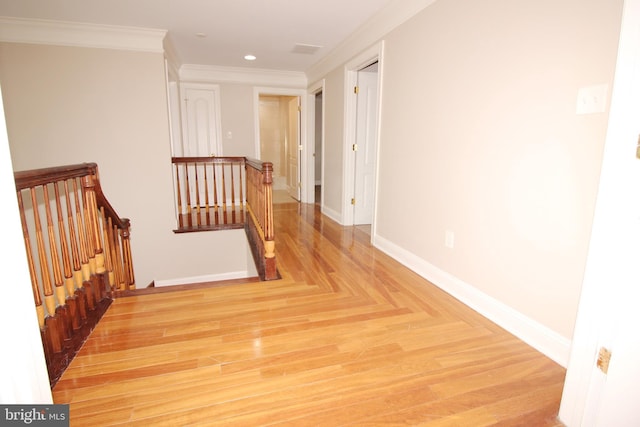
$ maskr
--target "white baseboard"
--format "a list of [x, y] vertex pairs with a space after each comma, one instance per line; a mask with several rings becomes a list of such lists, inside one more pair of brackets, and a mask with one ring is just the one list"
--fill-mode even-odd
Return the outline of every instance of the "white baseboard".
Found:
[[410, 252], [377, 235], [373, 238], [374, 246], [381, 250], [444, 291], [514, 335], [559, 364], [566, 368], [568, 364], [571, 341], [548, 328], [479, 290], [473, 286], [440, 269]]
[[325, 205], [321, 206], [321, 213], [340, 224], [342, 224], [342, 218], [341, 214], [336, 211], [329, 208], [328, 209]]
[[172, 279], [154, 280], [154, 287], [160, 287], [176, 285], [210, 282], [245, 278], [249, 277], [248, 271], [239, 271], [237, 272], [232, 272], [217, 274]]

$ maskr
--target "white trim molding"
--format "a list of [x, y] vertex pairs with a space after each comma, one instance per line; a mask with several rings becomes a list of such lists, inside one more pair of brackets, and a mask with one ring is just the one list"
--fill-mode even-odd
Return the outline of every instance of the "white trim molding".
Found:
[[0, 17], [0, 41], [5, 42], [98, 48], [164, 53], [163, 43], [167, 30], [92, 24], [42, 20], [25, 19], [9, 17]]
[[180, 68], [180, 80], [183, 81], [207, 83], [230, 83], [279, 87], [303, 89], [307, 87], [307, 79], [305, 74], [301, 72], [233, 67], [214, 66], [191, 64], [183, 64]]
[[565, 368], [568, 364], [571, 342], [566, 338], [490, 296], [480, 291], [475, 287], [461, 280], [378, 235], [374, 235], [373, 245], [441, 289], [525, 342]]

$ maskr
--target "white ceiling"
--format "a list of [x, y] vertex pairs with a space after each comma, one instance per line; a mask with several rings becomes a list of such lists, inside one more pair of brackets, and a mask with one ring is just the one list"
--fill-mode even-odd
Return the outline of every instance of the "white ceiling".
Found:
[[[169, 30], [169, 37], [182, 63], [295, 71], [304, 71], [318, 61], [383, 7], [395, 0], [0, 0], [0, 16], [139, 27]], [[323, 46], [314, 53], [293, 53], [296, 44]], [[247, 54], [257, 55], [257, 61], [249, 62], [242, 58]], [[206, 34], [199, 38], [198, 33]]]

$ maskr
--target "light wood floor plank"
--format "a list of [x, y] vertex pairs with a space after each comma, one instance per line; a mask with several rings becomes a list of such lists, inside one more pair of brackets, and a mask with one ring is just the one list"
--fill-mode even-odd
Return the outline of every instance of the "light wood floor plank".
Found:
[[358, 227], [342, 227], [320, 214], [316, 205], [276, 204], [276, 232], [278, 269], [283, 279], [266, 283], [250, 282], [133, 296], [116, 300], [54, 389], [55, 403], [70, 403], [71, 426], [343, 426], [412, 425], [431, 426], [561, 426], [556, 418], [565, 373], [564, 369], [370, 245], [369, 236]]

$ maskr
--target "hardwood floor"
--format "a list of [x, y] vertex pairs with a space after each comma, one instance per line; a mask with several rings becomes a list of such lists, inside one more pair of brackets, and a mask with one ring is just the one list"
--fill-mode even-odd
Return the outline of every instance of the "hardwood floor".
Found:
[[282, 280], [140, 295], [116, 300], [53, 391], [55, 403], [70, 403], [71, 426], [227, 426], [290, 425], [294, 426], [391, 425], [454, 426], [561, 426], [556, 419], [566, 370], [369, 245], [369, 235], [353, 227], [344, 228], [319, 214], [318, 205], [276, 204], [276, 251]]

